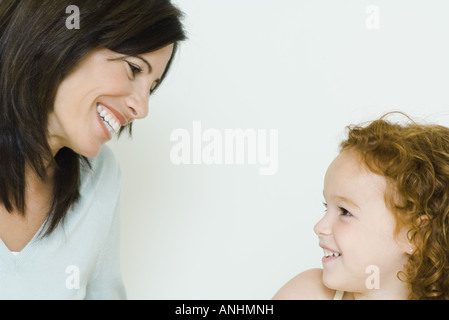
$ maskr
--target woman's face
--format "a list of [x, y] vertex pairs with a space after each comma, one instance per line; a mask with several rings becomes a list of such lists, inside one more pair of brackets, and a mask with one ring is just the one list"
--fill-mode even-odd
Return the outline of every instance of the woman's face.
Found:
[[127, 56], [105, 49], [96, 50], [87, 55], [74, 70], [60, 84], [57, 91], [53, 112], [49, 114], [48, 129], [50, 146], [55, 155], [61, 147], [67, 147], [79, 154], [88, 157], [94, 157], [99, 153], [101, 146], [123, 127], [134, 120], [143, 118], [147, 115], [150, 94], [162, 76], [171, 57], [173, 50], [173, 44], [156, 51], [138, 56]]
[[[402, 270], [408, 258], [409, 244], [403, 232], [394, 237], [395, 221], [394, 216], [386, 206], [384, 196], [386, 185], [385, 178], [372, 173], [360, 164], [354, 151], [348, 150], [342, 152], [331, 164], [326, 173], [323, 192], [326, 203], [326, 212], [324, 216], [315, 226], [315, 231], [318, 236], [320, 246], [324, 249], [323, 266], [323, 283], [330, 288], [365, 294], [379, 294], [383, 292], [395, 292], [404, 285], [397, 279], [398, 272]], [[374, 291], [371, 285], [378, 280], [378, 289]]]

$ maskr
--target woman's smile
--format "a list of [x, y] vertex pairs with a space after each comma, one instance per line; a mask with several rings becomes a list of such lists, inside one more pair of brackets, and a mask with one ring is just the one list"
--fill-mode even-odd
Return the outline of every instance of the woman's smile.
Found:
[[[110, 140], [126, 126], [136, 119], [143, 119], [148, 113], [148, 105], [151, 91], [160, 80], [172, 55], [174, 45], [169, 45], [156, 51], [140, 55], [139, 57], [127, 56], [105, 49], [101, 49], [93, 52], [84, 58], [76, 69], [61, 83], [56, 97], [54, 110], [49, 116], [49, 142], [54, 154], [62, 147], [67, 147], [79, 154], [88, 157], [95, 157], [104, 143]], [[140, 72], [135, 73], [131, 65], [139, 68]]]
[[104, 104], [98, 103], [97, 106], [97, 113], [102, 123], [102, 127], [107, 131], [105, 131], [111, 139], [114, 134], [117, 134], [122, 126], [126, 125], [127, 122], [124, 116], [121, 115], [115, 110], [110, 107], [106, 107]]

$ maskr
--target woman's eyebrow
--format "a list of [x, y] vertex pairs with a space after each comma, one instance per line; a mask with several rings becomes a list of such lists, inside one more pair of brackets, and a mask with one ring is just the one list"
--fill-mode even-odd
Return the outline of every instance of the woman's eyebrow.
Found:
[[148, 69], [148, 73], [151, 73], [152, 71], [152, 67], [150, 63], [144, 58], [138, 55], [135, 56], [135, 57], [140, 59], [141, 60], [147, 65]]

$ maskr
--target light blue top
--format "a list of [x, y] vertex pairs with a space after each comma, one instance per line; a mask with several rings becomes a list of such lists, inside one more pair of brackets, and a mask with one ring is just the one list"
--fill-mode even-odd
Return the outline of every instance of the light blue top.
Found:
[[119, 164], [112, 152], [106, 145], [102, 149], [98, 156], [90, 160], [92, 170], [83, 164], [81, 168], [81, 177], [80, 200], [67, 214], [63, 224], [61, 224], [47, 237], [39, 238], [37, 233], [21, 252], [14, 255], [0, 239], [0, 299], [125, 299], [126, 295], [120, 272], [119, 249], [119, 223], [120, 189], [121, 174]]

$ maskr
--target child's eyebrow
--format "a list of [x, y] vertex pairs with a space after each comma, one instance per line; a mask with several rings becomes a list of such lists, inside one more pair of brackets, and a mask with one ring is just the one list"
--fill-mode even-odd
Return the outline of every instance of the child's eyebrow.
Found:
[[[347, 203], [352, 206], [358, 209], [360, 209], [360, 207], [353, 201], [348, 198], [347, 198], [343, 196], [336, 195], [335, 198], [340, 201]], [[326, 196], [324, 190], [323, 191], [323, 196], [326, 200]]]
[[343, 202], [345, 202], [354, 207], [360, 209], [360, 207], [354, 202], [352, 200], [342, 196], [335, 196], [335, 198]]

